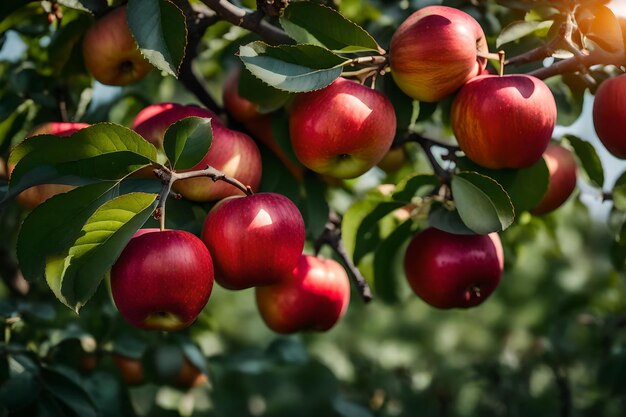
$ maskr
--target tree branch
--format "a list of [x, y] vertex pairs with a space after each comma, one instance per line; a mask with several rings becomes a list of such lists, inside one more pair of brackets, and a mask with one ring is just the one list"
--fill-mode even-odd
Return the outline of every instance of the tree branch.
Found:
[[328, 221], [323, 232], [314, 243], [315, 254], [317, 255], [324, 244], [328, 244], [340, 258], [347, 269], [351, 278], [363, 300], [366, 303], [370, 302], [373, 297], [369, 286], [357, 267], [355, 266], [347, 252], [341, 238], [341, 219], [336, 213], [331, 211]]
[[233, 24], [241, 27], [257, 34], [266, 41], [271, 44], [290, 44], [294, 42], [291, 39], [285, 32], [263, 20], [262, 21], [263, 14], [260, 12], [254, 12], [245, 10], [225, 0], [200, 0], [206, 5], [214, 11], [223, 19]]
[[450, 182], [451, 176], [451, 172], [442, 167], [437, 160], [432, 152], [432, 147], [439, 147], [447, 150], [451, 156], [461, 149], [457, 146], [445, 144], [435, 140], [427, 138], [415, 132], [411, 132], [406, 135], [403, 142], [417, 142], [422, 148], [433, 169], [434, 173], [446, 183]]

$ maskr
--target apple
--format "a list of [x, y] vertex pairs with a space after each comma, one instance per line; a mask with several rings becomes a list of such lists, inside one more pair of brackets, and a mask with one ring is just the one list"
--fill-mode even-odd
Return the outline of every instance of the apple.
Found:
[[146, 76], [152, 67], [150, 63], [144, 59], [130, 31], [127, 21], [127, 6], [123, 5], [109, 12], [94, 23], [85, 34], [83, 42], [83, 56], [86, 67], [96, 80], [103, 84], [118, 86], [123, 86], [136, 82]]
[[622, 159], [626, 159], [626, 116], [626, 103], [623, 98], [626, 97], [626, 73], [618, 76], [608, 79], [601, 83], [596, 92], [593, 107], [593, 121], [596, 132], [600, 140], [607, 150], [616, 157]]
[[[257, 190], [260, 184], [262, 168], [260, 151], [252, 139], [244, 133], [229, 129], [219, 124], [214, 124], [212, 145], [203, 159], [189, 170], [200, 170], [209, 165], [238, 180], [246, 186], [250, 186], [253, 191]], [[173, 189], [187, 199], [198, 202], [204, 202], [218, 200], [230, 196], [244, 194], [241, 190], [223, 181], [215, 181], [206, 177], [196, 177], [177, 181], [173, 184]]]
[[429, 228], [415, 234], [406, 250], [404, 258], [404, 268], [409, 284], [416, 295], [432, 306], [443, 309], [474, 307], [484, 302], [499, 284], [503, 268], [503, 252], [500, 240], [496, 232], [489, 235], [457, 235], [433, 228]]
[[472, 16], [460, 10], [444, 6], [428, 6], [417, 11], [408, 17], [398, 28], [391, 39], [389, 56], [391, 73], [398, 87], [409, 96], [419, 101], [432, 102], [441, 100], [461, 87], [465, 82], [481, 73], [486, 66], [487, 60], [477, 55], [488, 53], [487, 41], [480, 25]]
[[548, 213], [560, 207], [569, 197], [575, 189], [577, 182], [577, 163], [574, 157], [570, 151], [556, 144], [550, 143], [543, 156], [549, 171], [549, 184], [547, 190], [539, 204], [531, 210], [531, 214], [540, 215]]
[[243, 124], [253, 137], [265, 146], [276, 155], [295, 178], [301, 180], [303, 176], [303, 170], [301, 166], [290, 159], [278, 143], [273, 133], [271, 115], [260, 113], [256, 104], [246, 99], [239, 95], [238, 88], [240, 73], [240, 69], [236, 69], [229, 74], [224, 83], [223, 96], [224, 107], [235, 120]]
[[[67, 192], [75, 188], [74, 186], [62, 184], [41, 184], [29, 188], [21, 192], [16, 198], [17, 202], [24, 208], [31, 210], [38, 206], [45, 201], [55, 195]], [[47, 134], [63, 137], [69, 136], [81, 129], [89, 126], [89, 124], [72, 122], [48, 122], [37, 126], [27, 133], [26, 138], [38, 135]], [[9, 177], [15, 168], [15, 164], [8, 164], [7, 168]]]
[[350, 298], [350, 285], [348, 277], [342, 266], [334, 260], [326, 260], [303, 254], [291, 274], [275, 285], [256, 288], [256, 300], [259, 311], [263, 319], [269, 328], [278, 333], [291, 333], [299, 331], [325, 331], [334, 326], [347, 310]]
[[337, 178], [354, 178], [366, 172], [380, 161], [390, 149], [396, 130], [396, 118], [394, 109], [389, 99], [379, 92], [355, 82], [343, 78], [339, 78], [330, 85], [320, 90], [300, 94], [294, 100], [289, 119], [289, 125], [291, 141], [296, 156], [301, 163], [315, 172]]
[[460, 147], [471, 160], [484, 167], [492, 169], [528, 167], [538, 161], [549, 144], [556, 121], [556, 103], [551, 91], [540, 79], [524, 74], [514, 75], [483, 75], [473, 78], [464, 85], [453, 101], [451, 112], [451, 125]]
[[[117, 353], [113, 353], [112, 358], [120, 373], [122, 379], [126, 385], [133, 386], [140, 385], [145, 383], [145, 376], [142, 361], [138, 358], [134, 358]], [[207, 376], [197, 368], [183, 355], [183, 363], [176, 375], [171, 381], [162, 381], [165, 383], [187, 389], [200, 385], [208, 381]]]
[[381, 169], [387, 173], [392, 173], [397, 171], [404, 166], [408, 159], [406, 151], [404, 147], [400, 145], [400, 147], [391, 148], [383, 158], [377, 165]]
[[304, 221], [298, 209], [287, 197], [274, 193], [261, 193], [248, 196], [237, 196], [226, 198], [215, 205], [206, 217], [202, 231], [202, 238], [212, 255], [215, 265], [215, 279], [223, 287], [235, 290], [276, 283], [282, 277], [289, 274], [296, 265], [304, 247], [305, 235]]
[[132, 325], [143, 329], [175, 331], [188, 327], [197, 317], [208, 301], [213, 285], [213, 264], [210, 253], [200, 239], [188, 232], [176, 230], [141, 229], [131, 239], [111, 269], [110, 280], [113, 299], [121, 315]]
[[211, 122], [213, 127], [216, 124], [221, 124], [220, 119], [211, 111], [204, 108], [192, 105], [184, 105], [173, 103], [157, 103], [149, 106], [141, 110], [136, 116], [132, 124], [132, 128], [149, 142], [159, 149], [163, 147], [164, 136], [167, 129], [174, 123], [184, 118], [193, 116], [207, 118], [212, 118]]

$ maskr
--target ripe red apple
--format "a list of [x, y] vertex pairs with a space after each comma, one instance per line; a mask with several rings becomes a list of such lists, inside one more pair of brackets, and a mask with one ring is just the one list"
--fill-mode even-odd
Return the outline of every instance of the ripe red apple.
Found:
[[303, 170], [301, 166], [291, 160], [285, 153], [276, 140], [272, 131], [272, 121], [270, 115], [259, 113], [257, 105], [239, 95], [238, 86], [240, 74], [240, 70], [238, 69], [229, 74], [224, 83], [223, 98], [224, 106], [229, 113], [234, 119], [243, 124], [253, 137], [265, 146], [276, 155], [295, 178], [301, 180], [303, 176]]
[[333, 327], [346, 311], [350, 300], [350, 285], [348, 277], [342, 266], [333, 260], [326, 260], [307, 255], [302, 255], [292, 273], [284, 278], [278, 284], [256, 288], [256, 299], [258, 308], [263, 319], [269, 328], [278, 333], [290, 333], [309, 330], [318, 331], [325, 331]]
[[293, 270], [303, 249], [305, 238], [304, 222], [298, 209], [287, 197], [273, 193], [260, 193], [243, 197], [238, 196], [227, 198], [219, 202], [208, 214], [203, 225], [202, 238], [212, 254], [215, 263], [216, 281], [222, 286], [229, 289], [242, 289], [262, 285], [267, 285], [275, 283]]
[[213, 264], [210, 253], [200, 239], [188, 232], [176, 230], [141, 229], [135, 234], [123, 251], [111, 270], [111, 289], [114, 302], [123, 317], [134, 326], [145, 329], [175, 331], [188, 327], [197, 317], [208, 301], [213, 285]]
[[[17, 202], [23, 207], [29, 209], [33, 209], [48, 199], [55, 195], [67, 192], [75, 188], [74, 186], [62, 184], [43, 184], [28, 188], [20, 193], [16, 198]], [[44, 134], [49, 134], [61, 137], [66, 137], [71, 135], [80, 129], [90, 126], [84, 123], [62, 122], [50, 122], [41, 124], [33, 128], [27, 135], [27, 137]], [[15, 164], [7, 164], [9, 178], [15, 167]]]
[[575, 189], [577, 181], [577, 163], [571, 152], [561, 146], [551, 143], [546, 150], [543, 156], [549, 171], [550, 176], [548, 188], [539, 204], [531, 210], [532, 214], [539, 215], [545, 214], [554, 210], [561, 206], [569, 197]]
[[[213, 127], [213, 139], [211, 147], [203, 159], [189, 170], [200, 170], [209, 165], [223, 172], [227, 175], [235, 178], [245, 185], [251, 187], [253, 191], [257, 190], [260, 184], [262, 170], [260, 151], [252, 139], [244, 133], [229, 129], [216, 123]], [[204, 202], [221, 199], [230, 196], [244, 194], [241, 190], [223, 181], [214, 181], [206, 177], [198, 177], [176, 181], [173, 186], [174, 190], [186, 198], [193, 201]]]
[[293, 104], [290, 115], [289, 123], [291, 142], [296, 155], [302, 164], [316, 172], [338, 178], [354, 178], [366, 172], [380, 161], [390, 149], [396, 130], [396, 118], [394, 109], [389, 99], [379, 92], [355, 82], [340, 77], [326, 88], [298, 95]]
[[433, 102], [441, 100], [455, 91], [471, 78], [476, 76], [485, 68], [487, 60], [478, 56], [478, 52], [487, 53], [488, 49], [483, 30], [474, 18], [461, 10], [444, 6], [430, 6], [418, 10], [410, 16], [398, 27], [391, 40], [389, 57], [392, 76], [401, 90], [411, 97], [420, 101]]
[[626, 160], [626, 103], [623, 98], [626, 97], [626, 73], [606, 80], [599, 86], [596, 92], [593, 108], [593, 121], [596, 132], [600, 140], [609, 152], [618, 158]]
[[531, 76], [521, 74], [500, 76], [496, 75], [484, 75], [473, 78], [463, 86], [453, 102], [451, 112], [451, 125], [460, 147], [471, 160], [484, 167], [494, 169], [527, 167], [538, 161], [547, 147], [553, 132], [556, 121], [556, 102], [550, 90], [541, 80]]
[[216, 124], [221, 124], [220, 119], [211, 111], [201, 107], [190, 105], [184, 105], [173, 103], [157, 103], [149, 106], [140, 111], [136, 116], [132, 125], [132, 129], [134, 130], [157, 148], [162, 148], [165, 132], [172, 124], [186, 117], [196, 116], [197, 117], [212, 118], [212, 127]]
[[144, 59], [130, 31], [127, 21], [127, 6], [124, 5], [108, 13], [94, 23], [86, 32], [83, 42], [83, 56], [86, 67], [96, 80], [103, 84], [121, 86], [133, 83], [145, 77], [152, 67], [150, 63]]
[[429, 228], [415, 234], [407, 248], [404, 259], [404, 268], [409, 283], [415, 294], [427, 303], [435, 307], [444, 309], [473, 307], [485, 301], [498, 285], [503, 269], [503, 252], [500, 240], [496, 232], [489, 235], [456, 235], [433, 228]]

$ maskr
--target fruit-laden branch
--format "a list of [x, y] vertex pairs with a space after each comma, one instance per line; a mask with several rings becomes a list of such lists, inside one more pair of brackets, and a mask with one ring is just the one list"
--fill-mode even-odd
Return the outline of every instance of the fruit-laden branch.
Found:
[[154, 215], [160, 220], [160, 226], [161, 230], [165, 230], [165, 206], [167, 198], [173, 193], [177, 199], [181, 197], [172, 192], [172, 186], [177, 181], [191, 178], [202, 177], [207, 177], [211, 179], [215, 182], [219, 181], [223, 181], [234, 186], [247, 195], [253, 195], [252, 188], [216, 169], [208, 165], [205, 169], [183, 172], [176, 172], [169, 169], [167, 167], [161, 166], [153, 170], [154, 174], [161, 180], [163, 185], [158, 197], [158, 205]]
[[357, 267], [355, 266], [347, 252], [341, 238], [341, 219], [337, 213], [330, 211], [329, 219], [322, 233], [315, 242], [314, 246], [316, 255], [317, 255], [324, 244], [328, 244], [340, 258], [347, 269], [363, 301], [367, 303], [371, 301], [373, 297], [369, 286]]
[[233, 24], [253, 32], [257, 34], [270, 44], [286, 44], [293, 43], [291, 39], [285, 32], [263, 20], [263, 13], [259, 11], [254, 12], [243, 9], [225, 0], [200, 0], [219, 15], [223, 19]]

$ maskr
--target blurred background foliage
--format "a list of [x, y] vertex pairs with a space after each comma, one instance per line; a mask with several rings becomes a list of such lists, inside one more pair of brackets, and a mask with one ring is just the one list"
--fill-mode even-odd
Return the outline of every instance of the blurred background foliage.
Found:
[[[501, 235], [505, 249], [505, 274], [497, 291], [482, 306], [469, 310], [439, 311], [418, 300], [403, 280], [398, 280], [398, 302], [387, 304], [379, 299], [365, 306], [354, 292], [347, 315], [330, 332], [282, 337], [269, 332], [258, 315], [252, 290], [232, 292], [216, 287], [204, 312], [189, 330], [175, 334], [150, 333], [130, 328], [121, 318], [112, 303], [105, 285], [77, 316], [57, 301], [44, 282], [21, 282], [12, 250], [24, 211], [14, 203], [0, 213], [0, 274], [0, 318], [3, 322], [0, 350], [0, 416], [216, 416], [320, 417], [419, 416], [626, 416], [626, 296], [624, 276], [611, 265], [612, 236], [605, 211], [593, 215], [576, 197], [556, 213], [540, 218], [524, 213]], [[42, 10], [47, 2], [32, 2], [18, 15], [2, 21], [0, 73], [0, 152], [4, 155], [33, 125], [58, 118], [57, 94], [68, 94], [69, 113], [87, 124], [107, 120], [128, 126], [137, 112], [150, 103], [165, 101], [190, 103], [198, 101], [174, 79], [154, 72], [137, 84], [122, 88], [92, 84], [72, 46], [80, 40], [80, 28], [90, 22], [83, 14], [67, 9], [64, 22], [73, 22], [77, 36], [69, 30], [55, 33]], [[221, 21], [207, 30], [196, 63], [214, 96], [220, 98], [222, 81], [235, 61], [236, 46], [251, 39], [250, 33]], [[341, 13], [369, 29], [381, 45], [387, 45], [394, 29], [411, 11], [436, 2], [424, 0], [402, 1], [337, 1]], [[316, 179], [309, 181], [309, 191], [321, 193], [341, 213], [368, 190], [381, 183], [394, 182], [413, 171], [428, 171], [423, 156], [416, 151], [405, 170], [389, 175], [378, 169], [361, 178], [334, 189]], [[443, 3], [467, 10], [479, 20], [493, 46], [496, 35], [510, 22], [524, 17], [523, 11], [502, 7], [491, 1], [475, 2], [452, 0]], [[280, 192], [296, 199], [303, 193], [270, 152], [264, 151], [263, 190]], [[580, 118], [591, 124], [589, 113], [583, 113], [584, 92], [558, 84], [559, 124], [568, 125]], [[207, 207], [174, 200], [168, 207], [170, 226], [198, 232]], [[450, 136], [444, 101], [422, 125], [439, 136]], [[308, 204], [307, 226], [319, 229], [325, 219], [325, 202], [302, 198], [299, 205]], [[542, 38], [530, 36], [511, 46], [513, 53], [537, 46]], [[197, 372], [185, 380], [179, 373], [186, 362]], [[120, 356], [133, 363], [130, 371], [119, 364]], [[402, 275], [399, 267], [389, 277]], [[253, 9], [253, 0], [242, 3]], [[610, 220], [622, 221], [617, 213]]]

